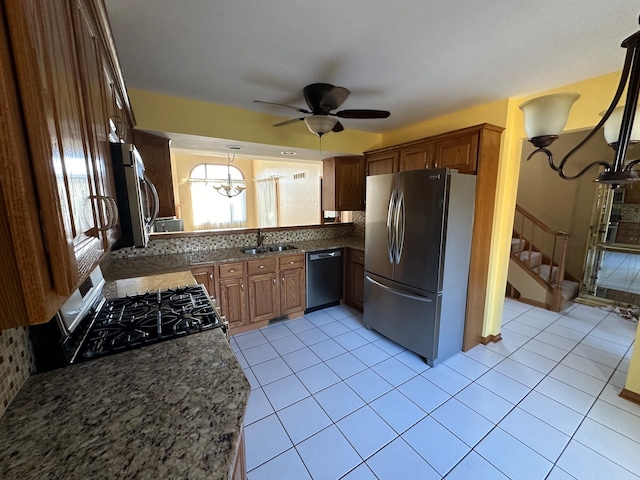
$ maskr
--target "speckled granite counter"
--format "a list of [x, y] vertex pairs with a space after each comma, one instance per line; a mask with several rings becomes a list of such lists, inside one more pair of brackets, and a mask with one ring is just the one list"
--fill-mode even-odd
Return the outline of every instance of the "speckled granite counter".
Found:
[[205, 250], [180, 254], [175, 254], [144, 256], [121, 259], [111, 258], [101, 264], [106, 280], [115, 280], [125, 278], [188, 270], [190, 266], [204, 265], [218, 262], [250, 259], [276, 255], [288, 255], [332, 248], [349, 247], [364, 251], [364, 239], [355, 237], [349, 237], [286, 243], [298, 247], [295, 249], [276, 253], [272, 252], [260, 255], [251, 255], [242, 253], [239, 247], [224, 249]]
[[138, 479], [187, 478], [227, 479], [233, 464], [250, 387], [221, 330], [215, 329], [34, 376], [30, 378], [0, 420], [0, 479], [107, 479], [134, 478]]

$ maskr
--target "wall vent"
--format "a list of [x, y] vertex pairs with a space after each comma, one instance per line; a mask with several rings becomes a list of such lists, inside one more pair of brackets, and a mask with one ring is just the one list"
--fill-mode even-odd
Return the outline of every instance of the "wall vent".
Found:
[[306, 172], [301, 172], [303, 173], [298, 173], [293, 175], [293, 179], [295, 180], [302, 179], [306, 178]]

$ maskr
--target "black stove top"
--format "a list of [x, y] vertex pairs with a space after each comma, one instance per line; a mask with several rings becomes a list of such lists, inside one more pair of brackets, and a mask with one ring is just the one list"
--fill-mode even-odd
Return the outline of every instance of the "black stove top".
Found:
[[106, 299], [99, 303], [92, 313], [88, 326], [79, 329], [67, 340], [71, 363], [84, 361], [203, 331], [220, 326], [220, 322], [213, 305], [202, 285], [190, 285], [182, 287], [113, 299]]

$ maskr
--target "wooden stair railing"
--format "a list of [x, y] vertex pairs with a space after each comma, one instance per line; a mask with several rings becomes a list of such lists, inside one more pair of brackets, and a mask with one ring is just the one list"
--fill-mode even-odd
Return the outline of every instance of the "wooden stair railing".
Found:
[[511, 257], [517, 262], [529, 270], [532, 275], [536, 275], [545, 283], [552, 295], [551, 309], [559, 312], [562, 302], [562, 289], [565, 273], [567, 246], [568, 240], [570, 234], [552, 229], [520, 206], [516, 205], [514, 221], [513, 238], [517, 240], [518, 248], [511, 253]]

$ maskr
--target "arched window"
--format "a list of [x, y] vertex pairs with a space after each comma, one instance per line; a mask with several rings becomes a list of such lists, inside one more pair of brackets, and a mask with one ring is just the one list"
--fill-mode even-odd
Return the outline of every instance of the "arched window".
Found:
[[228, 174], [230, 173], [232, 183], [244, 183], [244, 176], [238, 168], [232, 166], [209, 164], [200, 164], [191, 171], [189, 180], [191, 194], [194, 229], [199, 230], [229, 228], [242, 228], [247, 226], [246, 199], [246, 193], [244, 192], [230, 198], [225, 193], [219, 193], [217, 189], [222, 184], [228, 183]]

